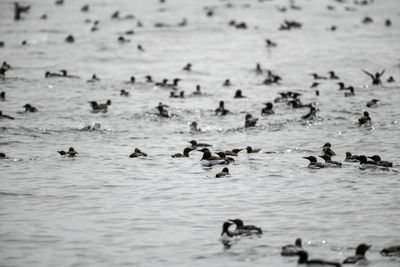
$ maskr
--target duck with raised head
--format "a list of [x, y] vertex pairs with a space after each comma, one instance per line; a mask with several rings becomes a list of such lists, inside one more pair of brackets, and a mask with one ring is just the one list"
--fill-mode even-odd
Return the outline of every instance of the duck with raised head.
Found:
[[189, 157], [189, 153], [195, 149], [193, 148], [188, 147], [184, 148], [182, 155], [181, 153], [179, 153], [174, 154], [170, 157], [175, 158], [187, 158]]
[[61, 156], [76, 157], [78, 154], [79, 153], [75, 151], [73, 147], [72, 148], [71, 146], [67, 152], [63, 150], [57, 151]]
[[317, 158], [314, 156], [310, 156], [306, 157], [302, 157], [310, 161], [308, 167], [308, 168], [313, 169], [320, 169], [325, 167], [325, 165], [323, 163], [319, 162], [317, 162]]
[[229, 79], [226, 79], [223, 84], [223, 86], [226, 86], [227, 87], [232, 85]]
[[355, 87], [351, 86], [348, 88], [349, 92], [345, 92], [344, 95], [344, 97], [348, 97], [355, 96], [354, 89], [354, 88]]
[[297, 252], [297, 254], [299, 257], [298, 264], [304, 264], [307, 266], [320, 266], [318, 267], [326, 266], [330, 266], [341, 267], [341, 264], [337, 262], [328, 261], [320, 259], [308, 259], [308, 254], [305, 250], [301, 250]]
[[352, 155], [352, 153], [350, 152], [346, 152], [345, 162], [359, 162], [360, 160], [359, 161], [359, 156], [357, 155]]
[[131, 158], [142, 157], [147, 157], [147, 154], [141, 151], [139, 148], [135, 148], [134, 152], [132, 154], [131, 153], [129, 157]]
[[191, 71], [192, 65], [191, 63], [187, 63], [185, 67], [183, 67], [183, 70], [186, 71]]
[[210, 167], [216, 165], [227, 164], [231, 163], [228, 160], [218, 156], [213, 156], [208, 148], [204, 148], [200, 150], [197, 151], [203, 152], [203, 156], [200, 161], [203, 166]]
[[242, 92], [239, 88], [235, 93], [234, 98], [246, 98], [246, 97], [242, 95]]
[[325, 154], [331, 156], [337, 155], [336, 154], [331, 148], [332, 144], [331, 146], [331, 143], [328, 142], [326, 143], [322, 146], [322, 150], [323, 154]]
[[371, 159], [375, 162], [376, 162], [376, 165], [384, 167], [392, 167], [393, 165], [393, 163], [388, 161], [382, 161], [380, 156], [378, 155], [374, 155], [370, 157], [367, 157]]
[[192, 91], [192, 95], [199, 96], [203, 95], [202, 94], [200, 87], [200, 85], [196, 85], [196, 89], [193, 93]]
[[301, 117], [302, 120], [307, 120], [311, 121], [312, 120], [316, 120], [317, 117], [316, 114], [317, 111], [315, 107], [311, 106], [309, 112], [306, 114], [302, 116]]
[[245, 119], [245, 126], [244, 126], [245, 128], [254, 127], [256, 126], [258, 119], [259, 118], [255, 118], [250, 114], [246, 114]]
[[365, 256], [366, 251], [372, 246], [368, 245], [361, 243], [363, 244], [359, 244], [356, 249], [356, 255], [354, 256], [347, 257], [343, 262], [343, 264], [363, 264], [367, 263], [367, 260]]
[[169, 118], [170, 118], [170, 115], [167, 109], [170, 106], [161, 103], [161, 101], [157, 107], [156, 107], [159, 112], [159, 114], [158, 115], [162, 117]]
[[224, 177], [230, 175], [229, 170], [226, 166], [222, 171], [216, 174], [216, 178], [219, 178]]
[[232, 221], [236, 226], [235, 232], [239, 233], [238, 234], [247, 236], [254, 235], [260, 235], [263, 233], [261, 228], [254, 225], [244, 225], [244, 222], [240, 219], [231, 219], [228, 221]]
[[205, 147], [209, 147], [213, 146], [211, 144], [203, 143], [199, 143], [195, 140], [192, 140], [188, 142], [192, 145], [193, 148]]
[[359, 121], [359, 125], [367, 124], [371, 123], [371, 119], [368, 112], [366, 111], [364, 111], [363, 116], [359, 118], [358, 123]]
[[25, 104], [23, 107], [25, 108], [25, 112], [30, 112], [35, 113], [33, 112], [38, 112], [38, 109], [35, 107], [29, 104]]
[[198, 128], [198, 125], [196, 121], [193, 121], [190, 125], [190, 131], [193, 133], [197, 133], [202, 131], [201, 128]]
[[87, 80], [88, 83], [92, 83], [100, 81], [100, 77], [99, 79], [96, 74], [93, 74], [91, 79]]
[[336, 80], [340, 78], [335, 74], [335, 72], [334, 71], [330, 71], [328, 72], [329, 76], [329, 79], [335, 79]]
[[274, 114], [273, 105], [271, 102], [268, 102], [264, 103], [265, 107], [261, 110], [261, 114], [264, 116], [270, 115]]
[[302, 250], [302, 240], [299, 238], [297, 238], [294, 244], [289, 244], [282, 247], [281, 252], [281, 256], [296, 256], [298, 251]]
[[30, 5], [24, 6], [21, 5], [17, 2], [15, 2], [14, 5], [14, 20], [20, 20], [21, 18], [21, 14], [26, 13], [28, 13], [30, 9]]
[[318, 156], [321, 158], [325, 160], [324, 166], [327, 167], [340, 168], [342, 167], [342, 163], [336, 161], [332, 161], [331, 158], [331, 156], [327, 154], [322, 155], [324, 156]]
[[120, 96], [129, 96], [130, 93], [124, 89], [121, 89], [120, 92]]
[[220, 101], [219, 103], [219, 107], [215, 110], [216, 115], [225, 115], [229, 113], [230, 112], [226, 109], [225, 109], [224, 105], [224, 101]]

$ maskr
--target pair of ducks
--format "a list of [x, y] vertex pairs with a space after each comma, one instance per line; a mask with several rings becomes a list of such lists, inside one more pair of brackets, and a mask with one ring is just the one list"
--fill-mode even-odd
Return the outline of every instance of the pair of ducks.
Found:
[[108, 111], [108, 106], [112, 105], [111, 104], [111, 100], [107, 100], [107, 102], [105, 103], [98, 104], [97, 101], [93, 101], [87, 102], [91, 105], [92, 109], [92, 112], [96, 113], [101, 112], [105, 113], [106, 112]]

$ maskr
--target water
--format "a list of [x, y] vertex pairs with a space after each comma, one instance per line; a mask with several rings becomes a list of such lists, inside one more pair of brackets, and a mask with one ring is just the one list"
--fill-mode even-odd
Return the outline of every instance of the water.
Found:
[[[31, 11], [22, 21], [14, 22], [12, 1], [0, 1], [0, 35], [5, 44], [0, 50], [0, 59], [13, 67], [0, 82], [0, 90], [6, 92], [7, 101], [0, 103], [2, 111], [17, 118], [13, 121], [1, 119], [0, 150], [8, 155], [10, 159], [0, 161], [0, 261], [2, 266], [248, 266], [296, 266], [297, 258], [284, 258], [279, 255], [281, 246], [301, 237], [310, 256], [340, 261], [353, 253], [357, 244], [364, 242], [373, 245], [367, 256], [370, 266], [399, 266], [399, 259], [384, 258], [378, 254], [383, 247], [400, 243], [399, 176], [399, 83], [370, 86], [370, 80], [361, 70], [379, 71], [386, 69], [385, 79], [391, 75], [399, 81], [400, 27], [398, 0], [379, 1], [367, 6], [356, 6], [356, 12], [344, 11], [344, 5], [331, 1], [298, 1], [302, 11], [277, 12], [276, 6], [289, 6], [287, 1], [233, 1], [234, 7], [226, 8], [227, 1], [197, 1], [169, 0], [164, 5], [154, 1], [88, 1], [91, 11], [86, 14], [79, 11], [84, 2], [67, 0], [63, 7], [41, 0], [31, 2]], [[369, 155], [378, 154], [397, 165], [390, 171], [359, 170], [357, 164], [346, 164], [340, 169], [309, 170], [303, 156], [319, 155], [324, 142], [330, 142], [337, 155], [334, 160], [343, 161], [345, 151]], [[235, 163], [229, 166], [231, 177], [224, 179], [213, 178], [223, 167], [204, 168], [199, 162], [202, 153], [193, 151], [188, 159], [173, 159], [170, 155], [182, 151], [191, 139], [213, 144], [214, 151], [250, 146], [263, 149], [261, 154], [240, 153]], [[260, 117], [261, 103], [272, 100], [283, 90], [301, 91], [303, 103], [315, 102], [321, 120], [310, 124], [301, 123], [299, 119], [308, 109], [291, 110], [284, 104], [275, 104], [275, 116]], [[247, 223], [258, 225], [265, 231], [261, 238], [243, 238], [226, 251], [219, 241], [222, 222], [239, 217]], [[309, 87], [313, 81], [309, 73], [316, 72], [323, 74], [334, 69], [344, 83], [354, 85], [356, 96], [344, 98], [334, 81], [321, 81], [319, 98]], [[146, 74], [151, 74], [155, 80], [183, 78], [180, 89], [185, 91], [186, 99], [169, 99], [169, 90], [143, 83]], [[257, 62], [283, 77], [282, 85], [262, 86], [263, 77], [253, 71]], [[91, 114], [87, 101], [102, 101], [113, 100], [108, 113]], [[82, 79], [44, 79], [44, 72], [65, 69]], [[304, 24], [301, 30], [277, 31], [284, 19], [296, 20]], [[132, 13], [145, 25], [141, 28], [136, 26], [137, 20], [110, 20], [110, 14], [119, 9], [122, 16]], [[159, 102], [168, 104], [173, 117], [169, 119], [157, 117], [155, 107]], [[373, 120], [373, 127], [359, 127], [356, 122], [364, 110], [368, 110]], [[242, 129], [247, 111], [260, 119], [256, 128]], [[79, 158], [61, 158], [56, 151], [71, 146], [79, 152]], [[221, 99], [233, 114], [223, 117], [216, 117], [213, 112]], [[130, 28], [135, 31], [130, 43], [119, 44], [116, 39]], [[154, 28], [154, 23], [161, 22], [176, 26], [184, 17], [188, 19], [187, 27]], [[232, 19], [247, 22], [248, 30], [235, 29], [227, 24]], [[149, 154], [149, 158], [128, 158], [136, 146]], [[90, 32], [91, 24], [83, 23], [87, 18], [100, 20], [100, 31]], [[39, 109], [39, 113], [23, 113], [22, 105], [30, 103]], [[194, 134], [189, 131], [189, 124], [196, 119], [203, 132]], [[190, 97], [198, 83], [208, 96]], [[81, 131], [83, 126], [101, 123], [101, 131]], [[364, 104], [372, 98], [380, 99], [378, 107], [367, 109]], [[102, 79], [97, 84], [85, 83], [94, 72]], [[216, 8], [214, 17], [205, 16], [204, 5]], [[266, 37], [278, 43], [278, 47], [267, 49], [264, 42]], [[247, 99], [233, 99], [234, 91], [240, 88]], [[133, 86], [122, 83], [132, 75], [139, 81]], [[369, 26], [360, 23], [367, 14], [375, 20]], [[194, 70], [189, 73], [180, 70], [190, 61]], [[65, 43], [64, 38], [72, 33], [76, 41], [72, 44]], [[119, 97], [119, 89], [130, 90], [130, 97]], [[224, 88], [221, 83], [229, 77], [234, 86]], [[391, 18], [392, 27], [384, 27], [385, 18]], [[337, 32], [326, 31], [332, 25], [337, 25]], [[43, 13], [48, 14], [48, 21], [38, 19]], [[142, 45], [146, 52], [137, 51], [137, 44]], [[335, 6], [335, 11], [326, 10], [328, 4]], [[28, 46], [21, 46], [22, 40], [27, 40]]]

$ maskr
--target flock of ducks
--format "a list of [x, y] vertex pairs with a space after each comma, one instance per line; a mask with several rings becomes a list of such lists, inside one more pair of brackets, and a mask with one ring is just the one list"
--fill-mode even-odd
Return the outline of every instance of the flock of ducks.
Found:
[[[351, 264], [364, 265], [369, 263], [365, 255], [366, 253], [372, 246], [362, 243], [356, 247], [355, 255], [345, 258], [342, 263], [320, 259], [308, 259], [308, 253], [302, 246], [302, 240], [298, 237], [293, 244], [282, 246], [280, 255], [285, 257], [298, 256], [298, 264], [309, 266], [333, 266], [340, 267], [344, 264]], [[229, 219], [223, 223], [221, 236], [220, 240], [225, 248], [230, 248], [234, 242], [240, 240], [235, 238], [254, 236], [261, 236], [263, 232], [261, 228], [254, 225], [245, 225], [241, 219]], [[398, 246], [392, 246], [384, 248], [379, 252], [384, 256], [400, 256], [400, 245]], [[235, 229], [231, 229], [234, 224]]]
[[[244, 150], [248, 153], [258, 153], [262, 149], [249, 147], [243, 148], [238, 148], [212, 153], [210, 149], [212, 145], [190, 140], [190, 147], [185, 147], [182, 153], [171, 154], [171, 158], [188, 158], [193, 150], [204, 153], [200, 161], [203, 166], [210, 167], [216, 165], [227, 165], [235, 161], [234, 157], [238, 156], [238, 153]], [[285, 103], [292, 108], [308, 108], [309, 112], [301, 116], [301, 120], [317, 120], [317, 108], [311, 103], [303, 103], [300, 98], [301, 94], [293, 91], [280, 92], [278, 97], [272, 102], [265, 102], [261, 112], [262, 116], [274, 115], [274, 103]], [[262, 229], [253, 225], [245, 225], [241, 219], [230, 219], [223, 223], [221, 236], [221, 240], [226, 247], [231, 246], [229, 240], [237, 237], [258, 236], [262, 235]], [[281, 256], [299, 256], [298, 264], [326, 266], [341, 266], [341, 263], [322, 260], [309, 259], [308, 254], [302, 246], [302, 242], [299, 237], [294, 244], [283, 246], [281, 252]], [[350, 152], [346, 152], [345, 162], [354, 163], [359, 163], [361, 169], [372, 168], [387, 169], [394, 166], [392, 162], [382, 160], [379, 155], [368, 156], [362, 155], [354, 155]], [[331, 159], [336, 155], [332, 149], [330, 143], [325, 143], [322, 147], [322, 155], [318, 156], [325, 161], [319, 163], [316, 156], [303, 157], [309, 161], [308, 168], [317, 169], [333, 167], [338, 168], [342, 167], [342, 163]], [[168, 79], [164, 79], [159, 82], [154, 81], [151, 75], [147, 75], [144, 83], [151, 83], [158, 87], [171, 90], [169, 98], [185, 98], [185, 91], [177, 92], [181, 78], [174, 78], [170, 84]], [[371, 246], [363, 243], [357, 246], [355, 255], [349, 257], [343, 260], [343, 264], [358, 264], [366, 261], [365, 254]], [[283, 78], [269, 70], [264, 70], [258, 62], [254, 71], [258, 74], [266, 76], [262, 83], [268, 85], [279, 84]], [[316, 90], [316, 96], [320, 95], [318, 88], [322, 80], [340, 80], [339, 76], [333, 71], [329, 71], [327, 76], [316, 73], [310, 74], [314, 80], [310, 87]], [[105, 113], [112, 104], [111, 100], [107, 100], [104, 104], [93, 101], [89, 102], [93, 113]], [[46, 71], [44, 78], [79, 78], [78, 76], [69, 74], [67, 70], [54, 71]], [[371, 78], [371, 85], [381, 85], [385, 70], [374, 73], [362, 70], [364, 74]], [[30, 6], [24, 6], [14, 3], [14, 19], [19, 20], [30, 10]], [[295, 21], [286, 20], [280, 25], [279, 30], [284, 31], [295, 29], [301, 29], [302, 23]], [[155, 108], [161, 118], [171, 118], [172, 116], [168, 110], [169, 106], [160, 102]], [[381, 250], [381, 254], [385, 256], [400, 256], [400, 246], [393, 246]], [[255, 127], [259, 119], [248, 113], [244, 116], [244, 128]], [[338, 81], [339, 90], [345, 91], [344, 96], [349, 97], [355, 96], [355, 88]], [[230, 113], [222, 99], [214, 113], [219, 116], [224, 116]], [[61, 156], [75, 158], [80, 154], [71, 146], [67, 151], [62, 150], [58, 151]], [[368, 112], [364, 111], [363, 116], [358, 119], [358, 125], [371, 125], [371, 118]], [[240, 22], [233, 20], [229, 22], [229, 26], [244, 30], [248, 28], [247, 22]], [[0, 71], [0, 78], [4, 78], [11, 67], [7, 62], [3, 62]], [[147, 157], [146, 153], [135, 147], [134, 152], [128, 156], [132, 158]], [[132, 19], [131, 15], [121, 16], [120, 12], [116, 11], [111, 15], [111, 19]], [[214, 177], [219, 178], [230, 176], [229, 168], [225, 167]], [[28, 103], [23, 106], [26, 112], [36, 113], [39, 109]], [[278, 43], [266, 38], [265, 45], [269, 48], [277, 47]], [[366, 103], [366, 107], [375, 107], [380, 99], [372, 99]], [[237, 89], [233, 97], [237, 99], [245, 97], [241, 89]], [[181, 70], [188, 72], [192, 71], [193, 63], [187, 63]], [[95, 73], [87, 82], [92, 83], [99, 82], [100, 78]], [[75, 43], [74, 35], [68, 35], [64, 41], [68, 43]], [[0, 111], [0, 118], [13, 120], [15, 118]], [[201, 88], [198, 84], [192, 95], [203, 95]], [[91, 31], [99, 31], [99, 21], [94, 21]], [[200, 130], [194, 120], [190, 126], [191, 130], [196, 132]], [[121, 43], [131, 42], [130, 40], [121, 35], [117, 40]], [[126, 84], [136, 84], [136, 78], [132, 75]], [[371, 1], [353, 1], [358, 5], [368, 5]], [[373, 22], [372, 18], [366, 17], [361, 22], [367, 24]], [[230, 79], [226, 79], [222, 85], [228, 87], [232, 85]], [[121, 89], [120, 96], [129, 96], [129, 91]], [[300, 10], [300, 7], [291, 2], [290, 8], [294, 10]], [[81, 12], [88, 12], [90, 5], [85, 5], [81, 8]], [[390, 76], [386, 79], [387, 84], [395, 82], [394, 77]], [[0, 92], [0, 100], [5, 101], [6, 97], [5, 92]], [[187, 20], [185, 19], [177, 25], [183, 27], [187, 25]], [[278, 12], [286, 12], [287, 7], [278, 7]], [[146, 52], [141, 44], [136, 47], [140, 52]], [[214, 10], [207, 10], [207, 16], [214, 16]], [[169, 25], [158, 23], [154, 27], [168, 27]], [[385, 26], [390, 27], [391, 22], [388, 18], [385, 22]], [[7, 158], [6, 153], [0, 152], [0, 158]], [[64, 0], [57, 0], [56, 5], [62, 5]], [[333, 25], [330, 30], [335, 31], [337, 26]], [[328, 6], [328, 10], [334, 10], [334, 6]], [[48, 15], [44, 14], [40, 19], [46, 19]], [[344, 2], [341, 0], [337, 0], [338, 4]], [[142, 22], [138, 21], [139, 28]], [[132, 31], [125, 34], [133, 34]], [[236, 229], [230, 229], [234, 225]]]

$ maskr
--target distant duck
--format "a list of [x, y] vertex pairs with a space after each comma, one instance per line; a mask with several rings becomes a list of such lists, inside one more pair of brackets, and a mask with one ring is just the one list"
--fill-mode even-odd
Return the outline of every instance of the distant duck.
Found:
[[160, 102], [158, 106], [155, 108], [157, 108], [159, 112], [159, 116], [163, 117], [170, 118], [170, 115], [167, 109], [168, 107], [167, 105], [163, 104]]
[[79, 153], [75, 151], [73, 147], [70, 147], [68, 151], [67, 152], [63, 151], [65, 150], [57, 151], [61, 156], [76, 157], [78, 154]]
[[273, 105], [271, 102], [264, 103], [265, 107], [261, 110], [261, 113], [263, 116], [270, 115], [274, 114]]
[[224, 177], [230, 175], [229, 170], [226, 166], [222, 171], [216, 174], [216, 178], [219, 178]]
[[361, 125], [371, 123], [371, 119], [368, 112], [366, 111], [364, 111], [363, 115], [358, 121], [360, 126]]
[[377, 99], [372, 99], [372, 100], [367, 102], [366, 106], [369, 107], [376, 107], [378, 102], [380, 101]]
[[147, 154], [141, 151], [141, 150], [137, 148], [136, 147], [134, 151], [132, 154], [131, 153], [129, 157], [131, 158], [142, 157], [147, 157]]
[[357, 162], [361, 161], [359, 160], [359, 156], [357, 155], [352, 155], [351, 152], [346, 152], [345, 162]]
[[219, 107], [215, 110], [216, 115], [225, 115], [229, 113], [229, 111], [225, 109], [224, 105], [224, 101], [220, 101], [219, 103]]
[[148, 75], [146, 76], [145, 76], [147, 84], [148, 83], [153, 83], [154, 82], [152, 78], [152, 76]]
[[380, 73], [378, 72], [375, 73], [375, 75], [364, 70], [361, 70], [372, 79], [372, 84], [375, 85], [380, 85], [382, 83], [381, 78], [385, 71], [386, 70], [381, 71]]
[[364, 24], [368, 24], [373, 22], [373, 19], [370, 17], [367, 16], [363, 18], [362, 23]]
[[86, 81], [89, 83], [91, 83], [96, 82], [101, 80], [97, 77], [97, 75], [96, 74], [93, 74], [91, 79]]
[[289, 244], [282, 247], [281, 251], [281, 255], [284, 256], [296, 256], [298, 251], [302, 250], [302, 241], [300, 238], [296, 238], [294, 246], [293, 244]]
[[191, 71], [192, 64], [190, 63], [188, 63], [184, 68], [183, 66], [183, 70], [186, 71]]
[[366, 156], [364, 155], [360, 155], [359, 157], [360, 165], [360, 169], [372, 169], [370, 168], [375, 169], [377, 167], [377, 163], [376, 161], [372, 161], [368, 160]]
[[302, 120], [307, 120], [311, 121], [312, 120], [316, 120], [317, 117], [316, 114], [317, 111], [315, 107], [311, 106], [309, 112], [306, 114], [302, 116], [301, 117]]
[[391, 75], [387, 80], [388, 83], [394, 83], [395, 81], [395, 80]]
[[385, 25], [386, 27], [390, 27], [392, 24], [391, 20], [390, 19], [386, 19], [385, 21]]
[[261, 228], [253, 225], [244, 225], [243, 221], [240, 219], [232, 219], [228, 220], [231, 221], [236, 224], [236, 228], [235, 232], [239, 233], [238, 234], [247, 236], [254, 235], [260, 235], [263, 233]]
[[89, 10], [89, 5], [87, 4], [83, 6], [82, 5], [81, 11], [84, 12], [88, 12]]
[[0, 94], [0, 101], [5, 101], [6, 99], [6, 95], [4, 91], [3, 90]]
[[121, 89], [120, 91], [120, 95], [123, 96], [129, 96], [130, 93], [124, 89]]
[[45, 78], [58, 77], [62, 77], [62, 74], [58, 73], [51, 73], [53, 72], [46, 71], [45, 76]]
[[381, 250], [380, 253], [384, 256], [400, 256], [400, 245], [396, 246], [387, 247]]
[[192, 145], [193, 148], [205, 147], [209, 147], [213, 146], [211, 144], [203, 143], [199, 143], [195, 140], [192, 140], [188, 142]]
[[97, 101], [93, 101], [87, 102], [91, 105], [93, 113], [94, 112], [103, 112], [103, 113], [107, 112], [108, 108], [111, 104], [111, 100], [107, 100], [107, 102], [103, 104], [98, 104]]
[[319, 80], [324, 79], [322, 80], [327, 80], [328, 78], [324, 76], [320, 76], [316, 73], [313, 73], [311, 74], [315, 80]]
[[119, 36], [117, 40], [118, 40], [118, 42], [122, 44], [123, 43], [129, 43], [131, 40], [128, 39], [123, 36]]
[[317, 162], [317, 158], [314, 156], [311, 156], [307, 157], [303, 157], [304, 159], [308, 159], [310, 162], [308, 166], [308, 168], [313, 169], [320, 169], [325, 167], [325, 165], [323, 163], [319, 162]]
[[238, 153], [244, 149], [231, 149], [233, 150], [229, 150], [225, 151], [225, 154], [229, 156], [238, 156]]
[[200, 85], [196, 85], [196, 90], [191, 94], [194, 95], [198, 96], [202, 95], [202, 93], [200, 89]]
[[248, 154], [253, 153], [257, 153], [261, 151], [261, 149], [259, 148], [252, 148], [251, 146], [247, 146], [246, 149], [247, 153], [250, 153]]
[[310, 88], [314, 88], [319, 87], [317, 86], [321, 83], [315, 82], [313, 82], [311, 86], [310, 87]]
[[331, 143], [328, 142], [326, 143], [322, 146], [322, 150], [323, 154], [330, 155], [328, 156], [332, 156], [336, 155], [334, 151], [331, 148]]
[[244, 98], [246, 97], [242, 95], [242, 92], [239, 88], [235, 93], [234, 98]]
[[25, 112], [30, 112], [35, 113], [33, 112], [38, 112], [38, 109], [29, 104], [25, 104], [23, 107], [25, 108]]
[[49, 77], [55, 77], [72, 78], [79, 78], [79, 76], [73, 75], [69, 75], [67, 70], [60, 70], [61, 74], [62, 75], [60, 75], [56, 73], [54, 73], [46, 72], [45, 76], [46, 78]]
[[5, 153], [1, 152], [0, 153], [0, 159], [7, 159], [8, 158]]
[[65, 38], [65, 42], [70, 43], [74, 43], [75, 41], [75, 39], [73, 35], [69, 35]]
[[134, 76], [131, 76], [129, 81], [128, 81], [124, 83], [131, 84], [135, 84], [136, 79], [135, 78]]
[[190, 125], [190, 131], [194, 133], [201, 132], [201, 128], [198, 128], [198, 125], [196, 121], [193, 121]]
[[343, 82], [339, 82], [337, 83], [339, 86], [339, 90], [346, 90], [352, 88], [352, 86], [347, 86], [347, 88]]
[[231, 86], [231, 83], [229, 79], [226, 79], [223, 84], [223, 86], [228, 86], [226, 87]]
[[172, 91], [171, 93], [170, 91], [170, 96], [168, 97], [173, 98], [184, 98], [184, 91], [181, 91], [179, 95], [175, 94], [176, 93]]
[[245, 117], [245, 126], [244, 126], [245, 128], [254, 127], [256, 126], [258, 119], [259, 118], [252, 118], [254, 117], [250, 114], [247, 114]]
[[276, 47], [277, 45], [277, 44], [269, 39], [264, 40], [266, 41], [267, 48], [268, 47]]
[[138, 52], [139, 51], [144, 52], [145, 51], [141, 44], [137, 45]]
[[3, 118], [14, 120], [16, 118], [13, 117], [2, 113], [1, 109], [0, 112], [0, 119], [4, 119]]
[[384, 167], [392, 167], [393, 165], [393, 163], [388, 161], [382, 161], [380, 156], [378, 155], [374, 155], [370, 157], [367, 157], [371, 159], [375, 162], [376, 162], [376, 165]]
[[368, 261], [367, 260], [365, 256], [366, 251], [372, 246], [364, 244], [359, 244], [356, 249], [356, 254], [357, 255], [346, 258], [343, 262], [343, 264], [364, 264]]
[[329, 79], [335, 79], [335, 80], [340, 78], [335, 74], [335, 72], [334, 71], [330, 71], [328, 72], [329, 76]]
[[342, 167], [342, 163], [336, 161], [332, 161], [330, 156], [326, 154], [322, 155], [324, 156], [318, 156], [325, 160], [324, 166], [327, 167], [341, 168]]
[[187, 147], [184, 149], [182, 154], [180, 153], [173, 154], [171, 157], [174, 158], [185, 158], [189, 157], [189, 153], [195, 149], [193, 148]]
[[299, 257], [298, 264], [304, 264], [307, 266], [316, 266], [320, 267], [325, 266], [330, 266], [341, 267], [341, 264], [337, 262], [334, 262], [317, 259], [313, 259], [309, 260], [308, 258], [308, 254], [306, 251], [302, 250], [301, 250], [297, 252], [297, 254]]

